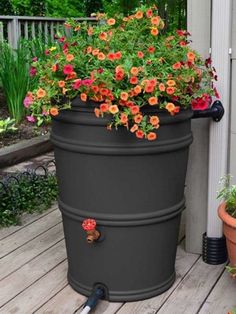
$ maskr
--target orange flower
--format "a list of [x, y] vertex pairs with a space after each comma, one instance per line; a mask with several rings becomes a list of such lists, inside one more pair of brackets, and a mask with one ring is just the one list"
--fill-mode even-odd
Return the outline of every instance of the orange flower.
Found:
[[134, 124], [130, 130], [130, 132], [134, 133], [135, 132], [138, 130], [138, 125], [136, 124]]
[[134, 116], [135, 114], [136, 116], [137, 112], [138, 114], [140, 109], [139, 106], [135, 105], [131, 107], [130, 108], [131, 112]]
[[128, 122], [128, 118], [127, 114], [123, 113], [121, 113], [120, 122], [124, 124], [126, 124]]
[[87, 94], [85, 93], [81, 93], [80, 97], [82, 101], [86, 102], [85, 101], [87, 100]]
[[133, 84], [137, 84], [138, 82], [138, 78], [135, 76], [134, 76], [130, 78], [130, 83]]
[[144, 117], [140, 114], [138, 114], [134, 116], [134, 119], [135, 123], [139, 124], [142, 120], [143, 118]]
[[157, 97], [153, 96], [154, 97], [150, 97], [148, 100], [148, 102], [150, 105], [154, 105], [158, 104], [158, 100]]
[[141, 11], [137, 11], [135, 15], [135, 18], [138, 19], [142, 19], [143, 17], [143, 12]]
[[38, 98], [42, 98], [46, 96], [46, 91], [44, 89], [40, 88], [39, 88], [36, 94]]
[[150, 53], [154, 53], [155, 51], [155, 47], [154, 46], [150, 46], [148, 49], [149, 54]]
[[127, 101], [129, 96], [127, 92], [121, 92], [120, 97], [121, 100]]
[[167, 87], [166, 89], [166, 93], [170, 95], [174, 94], [175, 90], [175, 88], [173, 87]]
[[107, 20], [107, 24], [111, 26], [115, 24], [116, 22], [117, 21], [113, 18], [111, 18]]
[[92, 52], [93, 57], [94, 56], [98, 55], [99, 51], [99, 49], [94, 49]]
[[105, 41], [107, 40], [107, 33], [105, 32], [103, 32], [99, 34], [99, 39]]
[[117, 60], [121, 59], [122, 55], [123, 54], [119, 51], [115, 53], [115, 57]]
[[108, 59], [113, 61], [114, 60], [116, 59], [115, 53], [110, 52], [110, 54], [109, 52], [107, 56], [108, 58]]
[[115, 114], [119, 112], [118, 106], [117, 105], [113, 105], [109, 107], [109, 109], [110, 113]]
[[100, 53], [99, 52], [97, 56], [98, 60], [105, 60], [106, 58], [105, 54], [101, 52]]
[[58, 114], [59, 113], [57, 108], [53, 107], [50, 109], [50, 114], [53, 116], [57, 116]]
[[170, 111], [170, 113], [174, 111], [175, 109], [175, 105], [172, 103], [167, 103], [167, 105], [165, 107], [166, 111], [167, 109], [169, 113]]
[[147, 84], [145, 88], [145, 92], [150, 93], [152, 93], [153, 92], [155, 87], [153, 85]]
[[59, 82], [58, 80], [58, 86], [62, 88], [65, 86], [65, 81], [60, 80]]
[[66, 76], [66, 80], [68, 80], [76, 78], [77, 76], [76, 72], [72, 71], [74, 72], [72, 72]]
[[153, 10], [149, 9], [146, 11], [146, 15], [148, 18], [152, 17], [153, 12], [151, 11]]
[[99, 118], [100, 114], [100, 110], [97, 108], [95, 108], [94, 111], [96, 117]]
[[94, 27], [89, 27], [87, 32], [88, 36], [92, 36], [94, 31], [93, 28]]
[[137, 130], [135, 134], [136, 134], [136, 137], [142, 139], [144, 136], [144, 132], [141, 130]]
[[180, 69], [181, 68], [181, 64], [182, 63], [178, 62], [174, 64], [173, 64], [172, 68], [175, 70]]
[[134, 91], [136, 94], [140, 94], [142, 91], [142, 89], [140, 85], [138, 85], [134, 87]]
[[159, 32], [157, 28], [153, 28], [151, 29], [151, 33], [153, 36], [157, 36]]
[[160, 121], [158, 117], [159, 116], [151, 116], [150, 118], [150, 122], [153, 126], [157, 126], [158, 125]]
[[95, 92], [93, 93], [98, 93], [99, 89], [100, 88], [96, 85], [95, 85], [91, 87], [93, 88], [91, 89]]
[[157, 137], [156, 133], [152, 132], [150, 132], [149, 134], [148, 132], [147, 139], [150, 141], [152, 141], [156, 139]]
[[150, 85], [155, 87], [157, 84], [157, 82], [155, 78], [151, 79], [150, 79], [148, 83]]
[[189, 62], [194, 62], [195, 58], [195, 54], [193, 52], [189, 52], [188, 51], [187, 56]]
[[67, 54], [66, 59], [66, 61], [70, 62], [74, 59], [74, 55], [72, 54]]
[[64, 96], [65, 95], [67, 91], [67, 89], [66, 88], [62, 88], [62, 92]]
[[142, 51], [138, 51], [137, 54], [138, 58], [143, 58], [144, 56], [144, 55]]
[[93, 49], [92, 46], [88, 46], [86, 50], [88, 52], [86, 53], [91, 53]]
[[159, 90], [163, 92], [164, 90], [165, 92], [165, 85], [162, 83], [160, 83], [159, 86]]
[[176, 85], [175, 81], [173, 80], [168, 80], [167, 83], [168, 86], [171, 87]]
[[108, 104], [106, 103], [102, 103], [100, 106], [101, 113], [102, 112], [107, 112], [109, 108]]
[[130, 71], [133, 76], [137, 76], [139, 72], [139, 69], [136, 67], [132, 67]]
[[58, 69], [58, 64], [54, 64], [51, 69], [52, 69], [53, 72], [56, 72]]
[[153, 17], [151, 19], [151, 23], [154, 25], [159, 25], [160, 21], [160, 17], [158, 16]]

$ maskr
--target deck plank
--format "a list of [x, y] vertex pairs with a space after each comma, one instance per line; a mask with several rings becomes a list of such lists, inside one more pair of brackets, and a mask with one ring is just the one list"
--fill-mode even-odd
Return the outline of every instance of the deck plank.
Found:
[[172, 313], [179, 314], [193, 314], [198, 313], [198, 311], [204, 301], [206, 297], [214, 286], [217, 280], [220, 276], [224, 268], [224, 265], [209, 265], [203, 262], [201, 258], [200, 258], [187, 275], [163, 305], [157, 313], [160, 314]]
[[34, 312], [41, 306], [56, 294], [64, 287], [67, 285], [67, 280], [66, 276], [67, 268], [67, 261], [64, 261], [58, 265], [48, 273], [33, 284], [28, 288], [18, 295], [4, 306], [0, 310], [1, 314], [13, 313], [22, 314], [30, 314]]
[[233, 280], [230, 276], [227, 271], [224, 271], [223, 275], [222, 275], [214, 288], [208, 297], [199, 313], [200, 314], [213, 314], [211, 313], [218, 314], [227, 313], [234, 308], [236, 309], [236, 280]]
[[62, 224], [60, 223], [47, 231], [33, 240], [20, 247], [4, 257], [0, 261], [0, 280], [8, 275], [14, 271], [18, 269], [44, 251], [48, 249], [64, 238], [63, 230], [62, 228]]
[[57, 244], [17, 270], [8, 276], [0, 282], [0, 292], [1, 290], [0, 299], [0, 306], [2, 306], [24, 290], [31, 285], [40, 278], [46, 274], [57, 265], [67, 258], [66, 257], [64, 239]]
[[21, 220], [21, 224], [19, 225], [7, 227], [4, 227], [0, 228], [0, 240], [1, 240], [16, 232], [35, 222], [47, 215], [58, 208], [58, 204], [54, 204], [47, 210], [42, 213], [36, 212], [35, 212], [31, 214], [25, 213], [23, 214]]
[[[184, 251], [183, 244], [182, 242], [180, 247], [179, 245], [177, 252], [176, 265], [176, 280], [173, 286], [168, 290], [164, 293], [158, 296], [148, 299], [141, 301], [133, 302], [129, 302], [125, 304], [116, 314], [154, 314], [161, 306], [175, 289], [184, 277], [194, 264], [199, 259], [199, 255], [193, 254], [188, 253]], [[165, 314], [172, 313], [172, 312], [165, 312]]]
[[35, 314], [66, 314], [66, 313], [70, 314], [75, 313], [75, 311], [83, 305], [87, 298], [73, 290], [68, 284], [65, 288], [60, 291], [51, 299], [35, 312]]
[[13, 251], [19, 247], [30, 241], [51, 228], [57, 224], [61, 222], [61, 215], [58, 209], [50, 213], [42, 218], [39, 223], [34, 223], [29, 225], [15, 233], [4, 239], [0, 242], [0, 258], [4, 257], [5, 256]]

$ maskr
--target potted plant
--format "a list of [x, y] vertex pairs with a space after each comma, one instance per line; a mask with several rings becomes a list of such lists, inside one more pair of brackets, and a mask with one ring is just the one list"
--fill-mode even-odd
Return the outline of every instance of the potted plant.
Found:
[[218, 216], [222, 219], [223, 223], [223, 231], [226, 238], [227, 249], [231, 266], [227, 268], [233, 275], [235, 274], [236, 258], [236, 185], [230, 185], [231, 178], [232, 177], [228, 176], [223, 179], [224, 186], [218, 194], [218, 198], [222, 199], [223, 203], [219, 206], [218, 211]]
[[173, 34], [165, 34], [164, 23], [159, 14], [156, 6], [149, 8], [142, 6], [133, 14], [127, 17], [120, 16], [108, 17], [104, 14], [96, 14], [97, 24], [79, 23], [71, 19], [65, 24], [68, 36], [59, 36], [56, 44], [46, 50], [47, 60], [34, 59], [31, 71], [40, 79], [37, 89], [28, 93], [25, 101], [29, 111], [28, 119], [40, 124], [53, 118], [51, 138], [54, 145], [59, 189], [59, 206], [62, 212], [69, 267], [68, 279], [73, 288], [86, 295], [90, 294], [94, 285], [101, 283], [107, 287], [106, 298], [112, 301], [130, 301], [142, 299], [162, 293], [172, 285], [175, 279], [175, 260], [180, 219], [184, 204], [184, 187], [188, 156], [188, 148], [192, 141], [191, 125], [192, 109], [206, 109], [210, 104], [212, 95], [218, 96], [213, 84], [215, 73], [210, 60], [204, 61], [199, 54], [190, 48], [187, 31], [178, 30]]

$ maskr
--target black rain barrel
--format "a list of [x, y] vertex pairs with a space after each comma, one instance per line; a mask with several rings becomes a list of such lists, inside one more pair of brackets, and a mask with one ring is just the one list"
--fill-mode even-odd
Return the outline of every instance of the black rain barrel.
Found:
[[[109, 294], [105, 297], [110, 301], [135, 301], [155, 296], [167, 290], [173, 283], [175, 279], [175, 262], [181, 213], [185, 205], [184, 194], [184, 189], [189, 147], [192, 141], [191, 122], [192, 110], [184, 110], [175, 116], [171, 116], [168, 112], [158, 112], [161, 124], [156, 141], [139, 140], [124, 128], [110, 131], [106, 129], [107, 120], [103, 118], [99, 119], [94, 116], [94, 103], [84, 103], [77, 99], [72, 102], [72, 108], [61, 112], [53, 121], [51, 139], [54, 145], [57, 173], [59, 185], [59, 207], [62, 213], [68, 260], [68, 280], [71, 286], [78, 292], [87, 296], [91, 293], [95, 284], [102, 283], [107, 287]], [[81, 225], [85, 218], [92, 218], [96, 220], [101, 236], [97, 242], [90, 244], [86, 242], [86, 234]]]

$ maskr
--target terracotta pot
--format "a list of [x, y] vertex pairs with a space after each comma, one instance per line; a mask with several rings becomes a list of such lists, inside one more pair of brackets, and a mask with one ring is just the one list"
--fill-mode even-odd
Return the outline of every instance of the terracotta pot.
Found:
[[223, 203], [219, 206], [218, 210], [218, 214], [221, 219], [222, 219], [223, 223], [223, 231], [226, 238], [226, 241], [227, 247], [230, 263], [232, 265], [236, 265], [236, 218], [231, 217], [226, 211], [225, 209], [227, 204]]

